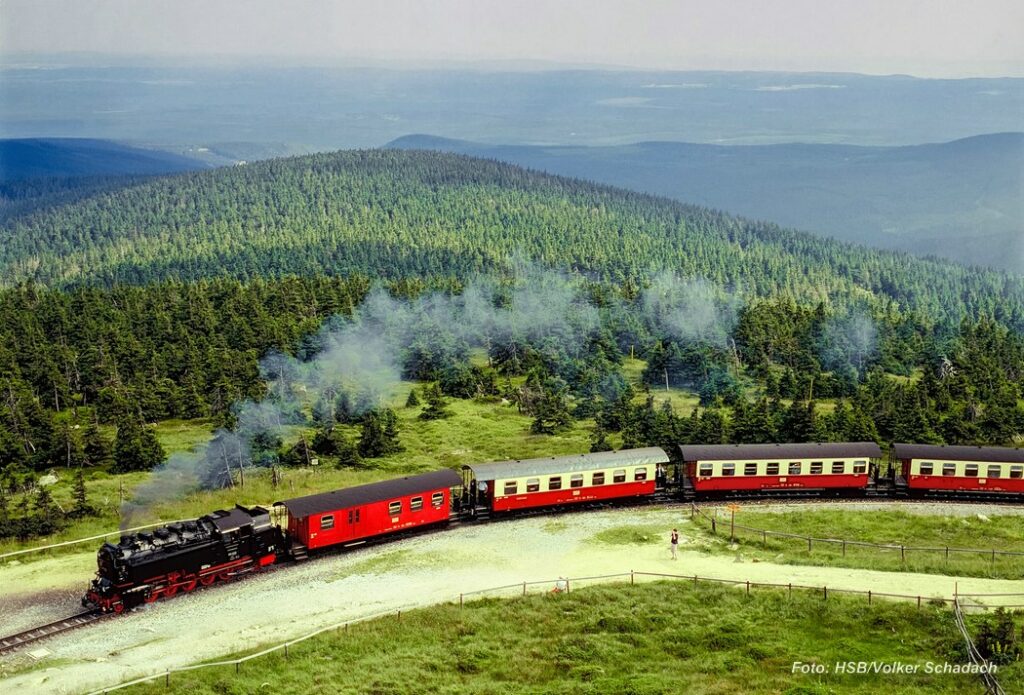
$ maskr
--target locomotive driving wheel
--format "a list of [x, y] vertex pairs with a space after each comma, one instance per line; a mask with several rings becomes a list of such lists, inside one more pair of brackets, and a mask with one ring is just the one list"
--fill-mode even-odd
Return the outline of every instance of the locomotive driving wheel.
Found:
[[208, 574], [200, 577], [199, 582], [204, 586], [209, 586], [213, 584], [216, 580], [217, 576], [214, 574]]
[[192, 577], [190, 580], [182, 584], [181, 587], [185, 592], [192, 592], [197, 586], [200, 580], [196, 577]]

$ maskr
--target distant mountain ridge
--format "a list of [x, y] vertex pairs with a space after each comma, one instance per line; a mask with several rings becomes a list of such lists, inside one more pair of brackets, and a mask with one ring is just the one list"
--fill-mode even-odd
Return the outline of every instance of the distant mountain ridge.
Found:
[[29, 279], [52, 286], [135, 284], [170, 279], [188, 281], [225, 276], [245, 279], [358, 274], [383, 279], [427, 278], [445, 283], [507, 270], [516, 258], [637, 287], [661, 271], [703, 280], [749, 297], [787, 296], [801, 302], [870, 305], [882, 311], [906, 309], [944, 320], [985, 313], [1015, 326], [1024, 324], [1024, 280], [1003, 273], [978, 271], [947, 262], [869, 249], [624, 189], [529, 171], [513, 165], [439, 152], [374, 149], [310, 155], [145, 179], [16, 215], [0, 223], [0, 277], [5, 286]]
[[29, 138], [0, 140], [0, 183], [54, 177], [121, 176], [170, 174], [207, 168], [205, 163], [172, 153], [135, 147], [107, 140], [76, 138]]
[[958, 261], [1024, 273], [1024, 132], [981, 135], [945, 143], [893, 147], [813, 144], [717, 145], [674, 142], [651, 142], [605, 147], [494, 145], [415, 134], [395, 140], [387, 147], [444, 151], [504, 161], [542, 171], [600, 182], [673, 198], [853, 242], [906, 251], [922, 256], [937, 255]]

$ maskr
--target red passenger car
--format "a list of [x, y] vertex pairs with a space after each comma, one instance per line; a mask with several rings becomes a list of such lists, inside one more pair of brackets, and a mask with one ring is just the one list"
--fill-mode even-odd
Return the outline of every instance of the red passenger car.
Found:
[[301, 557], [304, 552], [303, 546], [311, 550], [338, 545], [355, 545], [375, 537], [413, 528], [448, 523], [451, 512], [451, 488], [461, 486], [461, 477], [452, 470], [446, 470], [349, 488], [277, 502], [275, 506], [283, 506], [288, 512], [288, 536], [292, 539], [294, 556]]
[[931, 492], [963, 492], [994, 495], [1024, 495], [1024, 450], [1011, 448], [964, 446], [942, 446], [899, 443], [893, 445], [893, 458], [898, 461], [900, 472], [910, 493], [925, 494]]
[[724, 494], [755, 491], [779, 493], [802, 493], [827, 490], [834, 493], [866, 491], [871, 481], [871, 463], [881, 457], [880, 447], [874, 442], [850, 443], [810, 443], [707, 445], [680, 446], [688, 482], [697, 494]]
[[524, 460], [517, 460], [464, 466], [465, 489], [473, 498], [473, 508], [488, 512], [508, 512], [522, 509], [618, 499], [651, 495], [664, 483], [664, 467], [670, 462], [667, 455], [661, 448], [648, 448]]

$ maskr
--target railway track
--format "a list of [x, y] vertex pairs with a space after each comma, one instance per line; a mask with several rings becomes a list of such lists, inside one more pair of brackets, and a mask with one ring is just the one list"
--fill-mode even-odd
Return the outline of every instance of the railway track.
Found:
[[0, 654], [4, 654], [18, 649], [28, 644], [93, 623], [106, 618], [112, 614], [105, 614], [98, 610], [83, 612], [48, 624], [31, 628], [16, 634], [0, 638]]

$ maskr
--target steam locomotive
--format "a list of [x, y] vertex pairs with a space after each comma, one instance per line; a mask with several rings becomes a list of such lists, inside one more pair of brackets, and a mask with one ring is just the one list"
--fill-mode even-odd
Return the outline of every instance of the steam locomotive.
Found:
[[235, 509], [218, 511], [195, 520], [172, 524], [152, 531], [123, 536], [117, 544], [106, 543], [98, 550], [98, 573], [82, 601], [84, 606], [95, 606], [105, 611], [118, 613], [145, 603], [149, 603], [219, 581], [225, 581], [274, 563], [284, 548], [284, 536], [278, 527], [272, 524], [269, 511], [261, 507], [248, 508], [238, 505]]
[[891, 451], [887, 475], [881, 473], [881, 451], [875, 442], [754, 444], [680, 446], [674, 460], [660, 447], [465, 465], [461, 475], [449, 469], [275, 502], [287, 519], [280, 525], [273, 523], [268, 509], [257, 507], [218, 511], [195, 520], [123, 537], [118, 544], [105, 544], [99, 549], [97, 577], [81, 602], [113, 613], [221, 581], [226, 581], [281, 561], [301, 561], [318, 552], [363, 544], [403, 532], [444, 526], [455, 521], [479, 521], [533, 509], [561, 509], [588, 503], [612, 503], [641, 499], [700, 499], [766, 496], [839, 497], [975, 496], [990, 500], [1024, 502], [1024, 449], [896, 444]]

